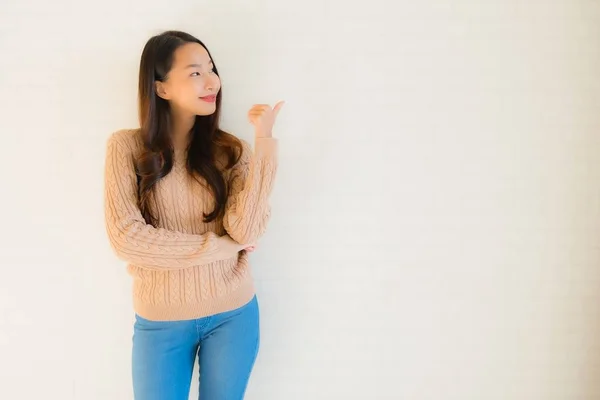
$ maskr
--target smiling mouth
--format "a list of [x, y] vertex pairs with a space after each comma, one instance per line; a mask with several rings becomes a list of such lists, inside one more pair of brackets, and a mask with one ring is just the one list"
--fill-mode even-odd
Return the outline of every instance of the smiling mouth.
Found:
[[212, 103], [216, 101], [216, 95], [210, 95], [208, 96], [200, 97], [200, 99], [207, 102], [211, 102]]

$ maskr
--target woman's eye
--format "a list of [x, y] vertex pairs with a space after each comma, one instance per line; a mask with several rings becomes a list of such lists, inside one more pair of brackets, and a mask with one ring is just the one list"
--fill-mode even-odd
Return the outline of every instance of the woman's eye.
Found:
[[[198, 71], [194, 72], [189, 76], [195, 77], [197, 76], [201, 76], [204, 75], [200, 72], [196, 72]], [[209, 73], [214, 74], [215, 74], [215, 71], [214, 70], [210, 70]]]

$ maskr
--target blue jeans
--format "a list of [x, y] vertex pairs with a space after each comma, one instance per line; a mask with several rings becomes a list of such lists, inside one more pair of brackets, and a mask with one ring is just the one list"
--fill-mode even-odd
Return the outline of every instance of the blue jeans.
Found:
[[175, 321], [150, 321], [137, 315], [134, 327], [132, 359], [132, 368], [134, 395], [135, 400], [188, 400], [194, 364], [198, 355], [200, 373], [199, 392], [201, 400], [242, 400], [257, 356], [259, 345], [259, 309], [256, 295], [249, 303], [235, 310], [193, 320]]

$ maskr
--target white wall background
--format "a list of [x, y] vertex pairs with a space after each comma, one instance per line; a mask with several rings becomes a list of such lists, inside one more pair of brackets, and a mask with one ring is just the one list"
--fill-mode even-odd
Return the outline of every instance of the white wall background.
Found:
[[105, 140], [113, 130], [136, 126], [136, 85], [138, 60], [144, 43], [152, 35], [166, 29], [186, 29], [208, 43], [224, 80], [224, 127], [249, 140], [253, 133], [244, 116], [251, 104], [287, 100], [276, 127], [281, 143], [281, 167], [272, 201], [275, 216], [253, 260], [262, 310], [263, 344], [246, 399], [576, 400], [600, 398], [600, 2], [579, 0], [532, 1], [496, 0], [327, 2], [147, 0], [68, 1], [2, 0], [0, 7], [0, 132], [1, 136], [0, 325], [0, 399], [131, 399], [130, 379], [131, 311], [129, 277], [108, 246], [103, 225], [102, 195]]

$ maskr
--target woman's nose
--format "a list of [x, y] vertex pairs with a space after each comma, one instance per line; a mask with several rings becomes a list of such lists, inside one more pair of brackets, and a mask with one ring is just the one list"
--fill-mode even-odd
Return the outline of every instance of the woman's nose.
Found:
[[212, 91], [216, 89], [217, 85], [217, 80], [214, 78], [208, 78], [206, 82], [206, 87], [205, 85], [206, 90]]

